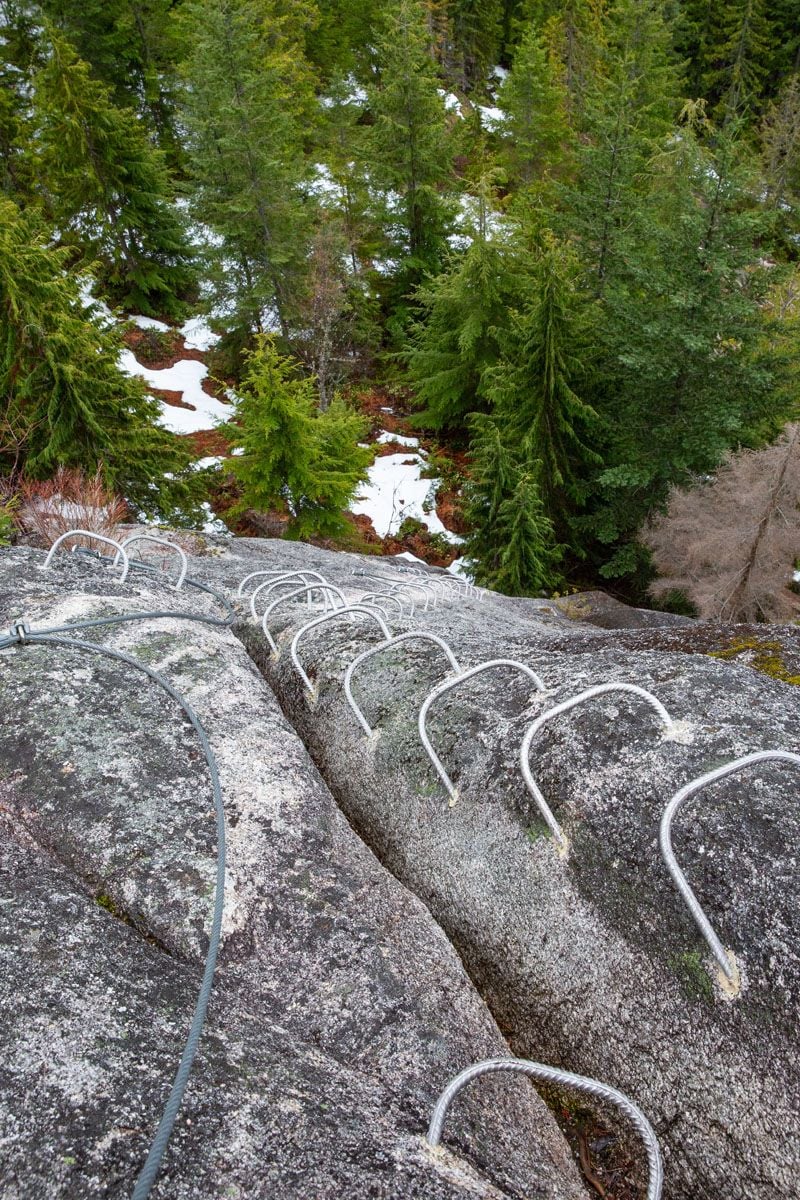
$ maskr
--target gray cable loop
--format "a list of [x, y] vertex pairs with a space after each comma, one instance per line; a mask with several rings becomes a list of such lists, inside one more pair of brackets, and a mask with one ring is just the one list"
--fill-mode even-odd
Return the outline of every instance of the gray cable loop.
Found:
[[683, 898], [696, 924], [729, 983], [736, 983], [738, 972], [704, 912], [676, 859], [672, 846], [671, 835], [671, 825], [674, 817], [684, 801], [709, 785], [732, 774], [761, 762], [779, 761], [800, 767], [800, 755], [781, 750], [769, 750], [755, 752], [730, 762], [691, 781], [683, 787], [672, 797], [662, 815], [659, 837], [662, 856], [673, 881]]
[[[302, 594], [311, 600], [311, 596], [314, 591], [322, 592], [325, 602], [325, 609], [327, 613], [327, 605], [328, 595], [333, 592], [341, 601], [342, 608], [347, 607], [347, 602], [345, 597], [338, 587], [330, 584], [311, 583], [302, 586], [285, 595], [280, 596], [268, 606], [261, 620], [262, 630], [274, 655], [279, 653], [279, 649], [268, 628], [267, 621], [272, 612], [280, 605]], [[332, 608], [337, 611], [336, 607], [332, 604]]]
[[[174, 585], [175, 591], [180, 590], [188, 572], [188, 559], [186, 554], [180, 546], [165, 539], [146, 533], [135, 533], [122, 540], [121, 547], [126, 548], [136, 542], [143, 541], [165, 547], [175, 552], [179, 556], [181, 567], [177, 581]], [[120, 554], [119, 550], [114, 557], [112, 565], [117, 566]]]
[[314, 693], [313, 686], [300, 661], [298, 655], [299, 642], [306, 633], [314, 628], [335, 618], [345, 615], [360, 613], [369, 617], [378, 625], [387, 641], [391, 639], [391, 632], [381, 617], [370, 608], [355, 603], [344, 608], [315, 618], [301, 627], [295, 635], [291, 644], [291, 656], [294, 666], [312, 697]]
[[439, 647], [447, 658], [450, 665], [455, 672], [460, 672], [460, 667], [449, 645], [441, 638], [436, 635], [425, 632], [409, 632], [395, 636], [388, 641], [369, 648], [360, 654], [348, 665], [344, 679], [344, 690], [347, 701], [368, 738], [373, 732], [352, 694], [352, 677], [357, 667], [369, 658], [384, 651], [397, 644], [415, 640], [431, 642]]
[[426, 751], [449, 795], [451, 807], [458, 800], [458, 793], [442, 763], [435, 751], [427, 734], [426, 721], [429, 709], [435, 701], [469, 679], [487, 670], [499, 668], [510, 668], [524, 674], [533, 681], [534, 685], [538, 691], [546, 691], [545, 686], [541, 679], [528, 665], [515, 660], [494, 658], [464, 671], [455, 678], [447, 680], [432, 690], [423, 703], [418, 717], [419, 736]]
[[[255, 588], [250, 597], [249, 604], [252, 620], [259, 620], [256, 604], [256, 600], [262, 591], [269, 593], [275, 588], [300, 584], [318, 583], [325, 586], [330, 586], [328, 580], [317, 571], [288, 571], [275, 578], [265, 580]], [[325, 601], [325, 611], [328, 611], [327, 595]]]
[[130, 564], [128, 556], [122, 545], [113, 539], [104, 535], [78, 528], [70, 530], [61, 535], [52, 545], [47, 555], [42, 569], [47, 569], [58, 547], [67, 539], [78, 536], [86, 537], [113, 546], [117, 552], [117, 556], [122, 557], [123, 567], [119, 582], [124, 582], [128, 575]]
[[654, 1131], [648, 1119], [637, 1105], [620, 1091], [601, 1082], [529, 1060], [496, 1058], [483, 1061], [468, 1067], [452, 1080], [439, 1098], [434, 1109], [427, 1134], [427, 1140], [433, 1148], [440, 1144], [443, 1126], [450, 1105], [457, 1094], [469, 1082], [486, 1074], [500, 1072], [511, 1072], [529, 1075], [544, 1082], [569, 1087], [614, 1105], [628, 1118], [644, 1143], [649, 1169], [647, 1200], [660, 1200], [663, 1184], [663, 1169], [659, 1145]]
[[[187, 1040], [157, 1129], [132, 1194], [132, 1200], [147, 1200], [154, 1182], [181, 1106], [203, 1027], [212, 986], [220, 942], [224, 900], [226, 854], [224, 809], [216, 761], [206, 733], [196, 713], [186, 699], [161, 674], [124, 652], [94, 643], [63, 637], [46, 636], [39, 632], [26, 631], [26, 640], [34, 644], [63, 646], [94, 653], [120, 661], [143, 673], [167, 692], [184, 711], [198, 736], [211, 779], [216, 819], [217, 859], [214, 906], [204, 971]], [[11, 644], [7, 638], [0, 641], [0, 650]], [[70, 628], [81, 628], [80, 623]]]
[[640, 697], [653, 707], [667, 729], [674, 727], [674, 721], [659, 700], [653, 694], [637, 685], [626, 683], [609, 683], [594, 686], [562, 702], [537, 717], [526, 731], [520, 749], [520, 765], [526, 785], [547, 825], [563, 851], [568, 848], [568, 841], [533, 777], [530, 767], [530, 748], [534, 737], [540, 728], [547, 722], [563, 713], [600, 695], [612, 692], [625, 692], [634, 694]]

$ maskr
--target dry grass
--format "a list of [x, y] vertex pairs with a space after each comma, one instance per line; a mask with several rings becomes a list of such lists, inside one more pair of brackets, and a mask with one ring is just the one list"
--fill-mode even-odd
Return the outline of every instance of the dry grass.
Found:
[[[128, 511], [125, 502], [106, 488], [99, 470], [90, 477], [81, 470], [61, 467], [50, 480], [42, 481], [24, 481], [15, 489], [19, 498], [19, 507], [14, 517], [20, 529], [45, 547], [49, 547], [63, 534], [72, 529], [80, 528], [108, 537], [117, 538], [120, 525], [127, 519]], [[92, 546], [91, 538], [77, 538], [74, 543]]]

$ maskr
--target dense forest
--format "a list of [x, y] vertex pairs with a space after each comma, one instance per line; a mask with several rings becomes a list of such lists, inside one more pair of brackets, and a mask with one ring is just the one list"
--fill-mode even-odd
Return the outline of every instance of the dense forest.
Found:
[[[229, 437], [241, 452], [229, 460], [236, 511], [284, 507], [294, 536], [334, 535], [370, 460], [359, 397], [366, 386], [385, 386], [412, 410], [411, 426], [432, 437], [459, 477], [467, 553], [478, 581], [518, 595], [597, 584], [640, 598], [654, 576], [653, 536], [672, 497], [703, 488], [739, 452], [771, 464], [799, 410], [800, 370], [800, 18], [796, 0], [81, 0], [0, 0], [0, 465], [8, 520], [20, 488], [64, 466], [102, 472], [107, 485], [146, 516], [191, 522], [205, 496], [185, 443], [157, 424], [157, 404], [140, 380], [120, 371], [121, 332], [99, 303], [171, 322], [204, 308], [218, 334], [210, 369], [235, 390]], [[746, 546], [750, 535], [739, 511], [731, 541]], [[790, 495], [782, 513], [797, 528], [797, 495]]]

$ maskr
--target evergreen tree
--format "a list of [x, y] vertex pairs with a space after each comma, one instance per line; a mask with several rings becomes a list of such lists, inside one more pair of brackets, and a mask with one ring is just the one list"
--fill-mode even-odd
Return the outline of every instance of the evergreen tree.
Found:
[[501, 539], [498, 565], [492, 584], [498, 590], [509, 595], [537, 595], [556, 586], [559, 581], [557, 567], [563, 548], [555, 544], [553, 524], [545, 514], [538, 483], [539, 462], [533, 461], [525, 464], [512, 494], [501, 504], [498, 515], [498, 522]]
[[434, 429], [462, 427], [469, 413], [487, 408], [488, 402], [482, 391], [484, 374], [499, 358], [499, 333], [507, 323], [508, 307], [516, 298], [520, 285], [513, 252], [509, 246], [488, 236], [487, 221], [492, 199], [491, 189], [486, 180], [478, 195], [478, 223], [474, 238], [465, 253], [446, 271], [421, 287], [415, 295], [418, 317], [412, 328], [407, 358], [417, 402], [424, 409], [417, 421]]
[[101, 263], [100, 279], [115, 301], [138, 312], [174, 312], [176, 299], [193, 283], [190, 249], [177, 214], [170, 202], [168, 176], [160, 154], [152, 147], [134, 111], [115, 108], [106, 86], [92, 78], [88, 67], [59, 35], [50, 35], [48, 60], [35, 77], [35, 114], [40, 168], [48, 208], [65, 241], [72, 242]]
[[[766, 314], [761, 310], [766, 274], [756, 263], [764, 219], [748, 205], [754, 185], [744, 149], [731, 132], [720, 135], [698, 126], [697, 110], [654, 167], [656, 187], [638, 217], [637, 253], [629, 258], [625, 277], [607, 294], [605, 345], [617, 363], [606, 362], [607, 389], [604, 414], [613, 430], [607, 469], [598, 477], [603, 501], [593, 519], [599, 541], [618, 547], [602, 572], [611, 575], [635, 571], [641, 563], [634, 533], [649, 510], [664, 501], [671, 485], [685, 486], [697, 475], [712, 471], [732, 446], [753, 440], [786, 418], [787, 400], [779, 378], [785, 366], [765, 342]], [[714, 153], [699, 141], [699, 132], [716, 142]]]
[[445, 62], [448, 74], [455, 86], [466, 92], [483, 89], [490, 68], [498, 62], [501, 45], [503, 6], [501, 0], [447, 0], [448, 40]]
[[174, 124], [175, 106], [175, 63], [178, 51], [175, 29], [173, 0], [82, 0], [78, 5], [71, 0], [39, 0], [42, 12], [71, 44], [81, 59], [89, 64], [93, 76], [109, 87], [114, 104], [124, 108], [135, 108], [144, 114], [162, 149], [173, 157], [180, 157]]
[[583, 125], [588, 93], [602, 73], [602, 62], [606, 47], [606, 33], [603, 20], [606, 5], [604, 0], [558, 0], [558, 2], [531, 5], [530, 18], [542, 31], [542, 37], [551, 61], [562, 64], [561, 82], [565, 90], [568, 111], [573, 129]]
[[365, 479], [372, 452], [358, 445], [366, 430], [366, 419], [348, 409], [341, 399], [335, 399], [324, 413], [317, 412], [315, 380], [299, 375], [296, 362], [279, 353], [270, 337], [259, 335], [255, 350], [247, 355], [247, 371], [239, 389], [236, 407], [237, 426], [232, 427], [232, 435], [245, 451], [229, 462], [243, 489], [236, 513], [251, 508], [265, 510], [285, 504], [292, 516], [291, 532], [296, 536], [336, 533], [347, 527], [341, 512], [348, 506], [359, 484]]
[[469, 532], [465, 540], [464, 554], [471, 561], [475, 581], [481, 584], [489, 584], [496, 578], [504, 530], [500, 514], [503, 505], [512, 494], [519, 479], [519, 470], [515, 455], [507, 444], [500, 426], [494, 418], [486, 414], [474, 413], [469, 417], [471, 470], [470, 478], [465, 488], [465, 516]]
[[765, 11], [764, 0], [729, 0], [723, 5], [714, 6], [712, 19], [704, 47], [704, 57], [707, 64], [703, 79], [704, 94], [715, 106], [715, 113], [723, 123], [758, 107], [761, 90], [769, 69], [770, 30]]
[[794, 74], [786, 82], [775, 103], [770, 106], [764, 121], [762, 131], [762, 141], [764, 153], [764, 169], [767, 186], [767, 203], [774, 209], [781, 210], [789, 203], [800, 204], [800, 74]]
[[184, 97], [190, 167], [195, 183], [190, 207], [198, 220], [208, 225], [216, 236], [207, 254], [216, 300], [232, 310], [235, 321], [255, 331], [265, 332], [276, 320], [284, 336], [289, 336], [295, 299], [302, 294], [310, 236], [308, 216], [300, 188], [307, 172], [302, 142], [315, 108], [309, 72], [297, 37], [303, 31], [281, 21], [278, 0], [188, 0], [183, 9], [188, 54], [184, 66], [186, 85]]
[[597, 431], [596, 412], [574, 390], [589, 376], [589, 307], [578, 286], [578, 266], [570, 250], [545, 231], [542, 237], [527, 305], [513, 316], [511, 329], [504, 339], [503, 354], [498, 366], [489, 372], [485, 389], [512, 445], [529, 444], [530, 454], [541, 462], [539, 487], [545, 513], [562, 539], [569, 536], [572, 516], [581, 508], [588, 494], [590, 476], [602, 460], [588, 441]]
[[667, 135], [676, 116], [680, 77], [673, 56], [669, 30], [664, 21], [660, 0], [616, 0], [608, 16], [607, 43], [603, 48], [604, 70], [592, 82], [586, 97], [585, 128], [578, 155], [578, 174], [575, 184], [565, 189], [561, 226], [578, 237], [585, 262], [593, 276], [595, 292], [600, 296], [624, 259], [626, 232], [647, 188], [649, 160]]
[[565, 91], [549, 57], [536, 25], [530, 25], [526, 29], [516, 50], [512, 69], [499, 92], [498, 103], [506, 115], [502, 160], [513, 183], [527, 185], [547, 174], [556, 172], [570, 152], [570, 138]]
[[369, 102], [374, 121], [366, 147], [367, 160], [375, 186], [381, 189], [386, 199], [385, 221], [389, 228], [396, 227], [400, 237], [390, 235], [391, 252], [400, 262], [394, 297], [395, 305], [428, 273], [437, 271], [447, 244], [445, 238], [452, 219], [452, 211], [443, 192], [454, 183], [444, 100], [438, 90], [438, 81], [423, 7], [420, 0], [394, 0], [376, 50], [380, 83], [369, 89]]
[[47, 231], [35, 214], [23, 214], [9, 199], [0, 198], [0, 413], [0, 471], [45, 478], [58, 466], [79, 467], [92, 474], [101, 464], [107, 483], [146, 513], [165, 515], [173, 504], [185, 502], [191, 493], [180, 473], [189, 459], [178, 441], [156, 424], [159, 408], [140, 381], [123, 375], [117, 365], [122, 342], [116, 331], [101, 324], [82, 303], [76, 278], [66, 268], [68, 250], [52, 248]]

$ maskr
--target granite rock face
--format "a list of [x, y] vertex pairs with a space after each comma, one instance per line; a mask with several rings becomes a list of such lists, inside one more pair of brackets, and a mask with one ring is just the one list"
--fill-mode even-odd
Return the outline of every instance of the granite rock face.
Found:
[[[315, 685], [309, 698], [291, 662], [287, 644], [310, 614], [294, 601], [275, 611], [270, 624], [282, 653], [270, 656], [262, 632], [243, 610], [238, 630], [346, 816], [387, 868], [424, 902], [454, 945], [516, 1053], [605, 1080], [633, 1097], [650, 1117], [665, 1149], [666, 1196], [675, 1200], [789, 1200], [800, 1195], [800, 1059], [797, 1036], [800, 1012], [800, 891], [797, 886], [800, 831], [796, 769], [768, 764], [715, 785], [689, 802], [674, 826], [675, 853], [725, 946], [734, 952], [742, 977], [737, 996], [725, 995], [704, 944], [660, 858], [657, 835], [661, 813], [679, 786], [754, 749], [798, 749], [800, 690], [738, 663], [709, 655], [737, 637], [737, 630], [650, 618], [633, 628], [603, 629], [584, 624], [548, 602], [474, 598], [424, 611], [421, 592], [413, 618], [386, 609], [394, 633], [420, 629], [445, 637], [464, 668], [497, 657], [521, 660], [540, 673], [548, 691], [542, 696], [525, 677], [505, 669], [477, 678], [431, 709], [429, 735], [459, 790], [452, 807], [418, 739], [417, 713], [424, 696], [446, 675], [447, 663], [431, 646], [396, 648], [365, 663], [354, 682], [355, 695], [377, 733], [366, 738], [345, 700], [342, 684], [346, 665], [381, 634], [366, 620], [340, 618], [304, 636], [299, 654]], [[221, 556], [198, 562], [200, 576], [230, 588], [258, 568], [317, 569], [355, 601], [362, 592], [408, 579], [399, 565], [283, 543], [234, 541]], [[656, 694], [678, 724], [667, 737], [651, 709], [637, 697], [610, 693], [545, 725], [532, 748], [533, 773], [570, 840], [569, 856], [560, 857], [523, 783], [517, 754], [525, 730], [538, 714], [587, 687], [606, 682], [632, 682]]]
[[[478, 1058], [509, 1054], [509, 1047], [447, 938], [423, 903], [389, 873], [351, 827], [240, 640], [231, 630], [175, 617], [113, 625], [73, 634], [123, 651], [163, 674], [191, 703], [207, 732], [219, 766], [228, 831], [228, 867], [221, 953], [205, 1030], [187, 1096], [152, 1196], [182, 1200], [337, 1197], [382, 1198], [530, 1197], [575, 1200], [586, 1195], [565, 1141], [535, 1090], [521, 1080], [481, 1081], [460, 1098], [447, 1122], [447, 1150], [430, 1151], [423, 1137], [434, 1101], [451, 1076]], [[157, 1124], [186, 1036], [201, 976], [213, 900], [216, 848], [211, 787], [196, 735], [176, 702], [140, 671], [82, 648], [31, 644], [0, 650], [0, 1195], [6, 1200], [115, 1198], [129, 1195]], [[0, 628], [23, 616], [34, 630], [108, 615], [148, 610], [217, 613], [213, 598], [171, 589], [167, 578], [136, 572], [122, 585], [116, 572], [85, 556], [59, 554], [45, 573], [41, 551], [0, 550]], [[277, 558], [271, 543], [192, 560], [192, 573], [227, 588], [250, 562]]]

